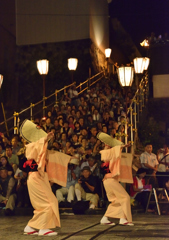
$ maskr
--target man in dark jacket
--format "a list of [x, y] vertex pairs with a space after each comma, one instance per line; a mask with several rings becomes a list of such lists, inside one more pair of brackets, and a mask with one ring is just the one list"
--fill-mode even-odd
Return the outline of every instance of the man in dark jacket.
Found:
[[78, 201], [85, 200], [86, 200], [90, 201], [90, 205], [89, 208], [93, 209], [98, 206], [99, 197], [97, 193], [97, 181], [96, 177], [91, 174], [90, 168], [89, 166], [85, 166], [82, 170], [82, 176], [78, 179], [78, 183], [75, 186], [75, 193]]

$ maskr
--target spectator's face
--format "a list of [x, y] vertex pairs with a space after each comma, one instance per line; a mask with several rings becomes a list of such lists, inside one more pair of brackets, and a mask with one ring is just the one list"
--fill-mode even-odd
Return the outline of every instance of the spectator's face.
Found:
[[86, 129], [83, 129], [81, 133], [82, 133], [83, 136], [87, 136], [87, 132]]
[[83, 170], [82, 175], [85, 176], [83, 177], [87, 179], [90, 175], [90, 171], [86, 170]]
[[82, 126], [84, 124], [84, 120], [85, 119], [81, 118], [80, 117], [79, 122]]
[[150, 155], [152, 152], [152, 145], [147, 145], [145, 148], [145, 149]]
[[107, 127], [105, 126], [103, 126], [102, 131], [105, 133], [107, 133]]
[[47, 117], [51, 117], [52, 115], [53, 114], [49, 111], [47, 115], [49, 116]]
[[91, 134], [94, 136], [98, 135], [97, 134], [97, 129], [96, 128], [92, 128], [91, 130]]
[[73, 135], [72, 140], [74, 141], [72, 142], [77, 142], [78, 138], [77, 135]]
[[90, 167], [93, 167], [95, 163], [95, 160], [93, 159], [89, 159], [88, 162]]
[[0, 161], [4, 167], [7, 163], [7, 161], [5, 157], [1, 157]]
[[66, 148], [69, 148], [71, 144], [70, 142], [66, 142]]
[[57, 127], [58, 127], [59, 123], [58, 125], [58, 120], [55, 120], [54, 122], [54, 126]]
[[61, 140], [62, 139], [64, 142], [66, 139], [66, 134], [62, 134]]
[[12, 153], [12, 149], [11, 148], [7, 148], [6, 151], [6, 155], [7, 157], [11, 157]]
[[82, 139], [82, 146], [85, 147], [86, 147], [87, 141], [86, 139]]
[[50, 118], [47, 118], [46, 120], [46, 124], [50, 124], [51, 122]]
[[81, 127], [80, 126], [79, 123], [76, 123], [75, 126], [77, 128]]
[[0, 170], [0, 176], [2, 179], [6, 179], [8, 175], [8, 171], [6, 170]]
[[12, 146], [15, 147], [16, 147], [18, 142], [17, 141], [14, 137], [11, 142]]
[[69, 118], [69, 123], [73, 123], [73, 118]]
[[76, 117], [79, 118], [81, 114], [80, 111], [77, 111], [76, 113]]

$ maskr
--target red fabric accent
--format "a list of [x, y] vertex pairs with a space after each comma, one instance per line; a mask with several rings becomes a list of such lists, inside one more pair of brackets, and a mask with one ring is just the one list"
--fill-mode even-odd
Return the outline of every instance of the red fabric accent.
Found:
[[33, 159], [31, 160], [27, 160], [23, 165], [23, 166], [25, 169], [28, 165], [30, 167], [32, 163]]
[[38, 233], [38, 231], [33, 231], [31, 232], [25, 233], [29, 235], [36, 233]]
[[[133, 184], [131, 184], [130, 189], [130, 196], [132, 197], [138, 192], [134, 191], [133, 186], [135, 186], [135, 188], [138, 188], [138, 182], [136, 177], [134, 177], [133, 180]], [[145, 179], [142, 179], [143, 188], [145, 185]]]
[[47, 235], [54, 232], [55, 231], [50, 231], [45, 233], [42, 235]]

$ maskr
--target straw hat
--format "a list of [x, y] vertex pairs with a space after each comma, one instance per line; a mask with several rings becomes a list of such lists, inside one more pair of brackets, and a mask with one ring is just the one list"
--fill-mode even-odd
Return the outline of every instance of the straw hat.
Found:
[[77, 158], [73, 158], [70, 160], [70, 164], [79, 165], [79, 154], [77, 154], [73, 155]]
[[118, 140], [113, 138], [107, 134], [102, 132], [100, 132], [97, 134], [97, 138], [102, 142], [111, 147], [114, 147], [120, 145], [124, 145], [124, 143]]
[[26, 141], [31, 142], [35, 142], [39, 140], [39, 139], [47, 136], [47, 133], [44, 131], [38, 126], [29, 120], [27, 118], [22, 124], [20, 128], [20, 134]]

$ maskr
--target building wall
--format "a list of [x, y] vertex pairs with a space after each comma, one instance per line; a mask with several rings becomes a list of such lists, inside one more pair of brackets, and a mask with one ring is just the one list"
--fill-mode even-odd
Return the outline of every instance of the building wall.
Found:
[[158, 43], [153, 45], [152, 46], [150, 49], [150, 57], [151, 71], [153, 87], [153, 97], [156, 98], [169, 98], [169, 90], [168, 92], [169, 86], [169, 43], [161, 44], [163, 43], [159, 44]]
[[44, 0], [16, 0], [16, 39], [17, 45], [24, 45], [45, 43], [56, 42], [62, 42], [78, 40], [91, 38], [94, 43], [104, 52], [104, 49], [108, 47], [109, 42], [108, 25], [108, 4], [106, 0], [99, 0], [99, 5], [97, 0], [52, 0], [48, 1]]

